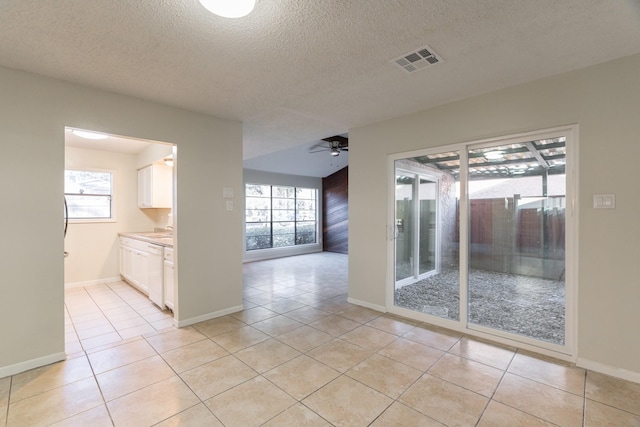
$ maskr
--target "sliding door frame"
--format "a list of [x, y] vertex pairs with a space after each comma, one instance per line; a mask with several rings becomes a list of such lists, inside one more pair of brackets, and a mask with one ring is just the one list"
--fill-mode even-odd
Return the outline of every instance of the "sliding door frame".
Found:
[[[579, 128], [577, 124], [573, 124], [534, 131], [482, 139], [388, 155], [387, 162], [387, 180], [388, 184], [387, 197], [387, 255], [386, 310], [391, 313], [477, 337], [574, 362], [577, 354], [578, 318], [577, 304], [578, 300], [578, 230], [579, 224], [578, 205], [578, 163], [579, 155], [578, 144]], [[565, 136], [566, 158], [565, 173], [566, 177], [565, 274], [565, 345], [559, 345], [478, 325], [470, 326], [468, 319], [469, 220], [468, 175], [468, 149], [491, 145], [503, 145], [556, 137]], [[409, 158], [451, 151], [458, 151], [460, 155], [460, 222], [459, 226], [460, 244], [459, 258], [460, 268], [460, 317], [458, 321], [418, 312], [396, 306], [394, 301], [395, 283], [395, 183], [396, 161]]]
[[[395, 172], [398, 172], [414, 176], [417, 184], [414, 187], [412, 192], [413, 202], [412, 211], [413, 217], [412, 224], [412, 230], [417, 230], [420, 236], [423, 231], [420, 225], [421, 200], [420, 180], [423, 178], [428, 179], [435, 184], [436, 222], [435, 253], [434, 268], [424, 273], [420, 273], [420, 238], [414, 238], [412, 249], [412, 254], [415, 259], [411, 277], [408, 277], [396, 282], [396, 284], [400, 283], [404, 284], [411, 284], [437, 273], [440, 271], [440, 231], [437, 226], [440, 220], [440, 215], [439, 211], [440, 203], [439, 196], [440, 176], [436, 173], [428, 173], [421, 171], [414, 170], [410, 167], [403, 167], [395, 168]], [[394, 225], [397, 218], [397, 202], [394, 212]], [[397, 234], [394, 234], [394, 241], [397, 245]], [[393, 252], [397, 255], [397, 246]], [[398, 233], [395, 229], [393, 233]]]

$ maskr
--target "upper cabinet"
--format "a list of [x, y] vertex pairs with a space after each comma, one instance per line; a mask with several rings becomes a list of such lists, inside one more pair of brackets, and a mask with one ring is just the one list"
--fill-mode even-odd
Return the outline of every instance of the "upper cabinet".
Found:
[[138, 170], [138, 206], [141, 208], [172, 208], [173, 190], [172, 168], [163, 164], [153, 164]]

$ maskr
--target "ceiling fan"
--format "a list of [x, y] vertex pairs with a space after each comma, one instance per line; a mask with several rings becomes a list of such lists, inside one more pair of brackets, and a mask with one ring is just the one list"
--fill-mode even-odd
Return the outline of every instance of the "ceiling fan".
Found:
[[330, 137], [322, 139], [325, 142], [314, 145], [310, 149], [309, 153], [329, 152], [331, 156], [335, 157], [339, 155], [341, 151], [348, 151], [348, 138], [338, 135]]

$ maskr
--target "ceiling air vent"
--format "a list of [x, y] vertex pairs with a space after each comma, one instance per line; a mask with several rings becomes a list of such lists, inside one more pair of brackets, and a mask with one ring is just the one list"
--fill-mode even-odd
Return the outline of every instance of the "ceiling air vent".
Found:
[[392, 62], [406, 71], [406, 72], [411, 73], [443, 61], [437, 56], [431, 48], [427, 47], [423, 47], [405, 54], [393, 60]]

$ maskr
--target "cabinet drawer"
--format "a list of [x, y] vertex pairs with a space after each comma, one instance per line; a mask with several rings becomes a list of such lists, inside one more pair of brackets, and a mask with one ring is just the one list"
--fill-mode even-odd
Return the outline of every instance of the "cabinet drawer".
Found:
[[121, 245], [124, 246], [141, 251], [145, 252], [149, 252], [149, 247], [151, 244], [147, 242], [140, 240], [124, 237], [121, 236], [120, 239]]

